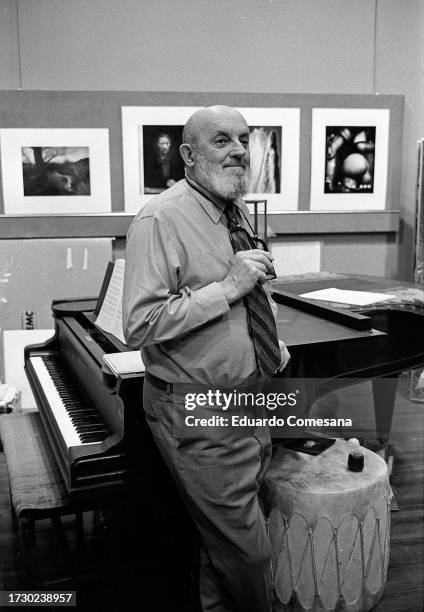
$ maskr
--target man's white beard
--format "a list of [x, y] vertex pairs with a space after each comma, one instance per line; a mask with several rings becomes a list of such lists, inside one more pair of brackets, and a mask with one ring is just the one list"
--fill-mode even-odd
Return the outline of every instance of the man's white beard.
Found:
[[210, 162], [203, 157], [199, 156], [197, 160], [197, 166], [194, 178], [198, 183], [209, 191], [224, 199], [233, 200], [243, 195], [247, 192], [248, 178], [247, 168], [238, 167], [225, 169]]

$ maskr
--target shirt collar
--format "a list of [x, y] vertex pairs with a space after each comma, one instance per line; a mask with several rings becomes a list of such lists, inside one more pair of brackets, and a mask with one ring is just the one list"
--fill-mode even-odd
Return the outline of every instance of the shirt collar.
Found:
[[[198, 183], [193, 178], [186, 176], [186, 183], [197, 198], [205, 211], [216, 225], [219, 222], [223, 214], [228, 202], [227, 201], [206, 189]], [[235, 206], [239, 206], [237, 201], [234, 201]]]

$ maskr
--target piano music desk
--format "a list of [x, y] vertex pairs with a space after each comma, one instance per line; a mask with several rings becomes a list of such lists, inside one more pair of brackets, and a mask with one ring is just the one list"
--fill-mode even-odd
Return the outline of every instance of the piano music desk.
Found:
[[[50, 519], [63, 548], [65, 558], [72, 563], [60, 516], [75, 515], [75, 523], [78, 547], [83, 544], [83, 529], [82, 512], [94, 509], [99, 506], [99, 502], [70, 502], [63, 481], [41, 423], [39, 413], [34, 411], [18, 414], [0, 415], [0, 437], [8, 466], [12, 514], [19, 530], [19, 536], [28, 577], [30, 584], [40, 584], [36, 579], [37, 560], [36, 555], [36, 520]], [[71, 576], [67, 576], [65, 580], [75, 575], [71, 568]]]

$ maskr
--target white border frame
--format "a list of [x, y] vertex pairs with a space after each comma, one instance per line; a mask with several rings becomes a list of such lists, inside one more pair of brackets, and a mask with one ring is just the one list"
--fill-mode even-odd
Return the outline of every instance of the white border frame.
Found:
[[282, 149], [280, 153], [280, 179], [281, 193], [276, 194], [264, 193], [250, 193], [243, 197], [247, 200], [267, 199], [267, 213], [271, 214], [286, 211], [298, 210], [299, 177], [300, 108], [279, 108], [271, 107], [267, 108], [245, 107], [236, 107], [245, 118], [249, 126], [278, 126], [282, 128]]
[[[3, 185], [4, 210], [6, 214], [49, 214], [90, 213], [111, 212], [110, 164], [109, 151], [109, 129], [49, 129], [0, 129], [1, 162]], [[90, 195], [54, 196], [24, 196], [23, 185], [22, 160], [21, 148], [30, 146], [53, 147], [88, 147], [90, 164]]]
[[[311, 180], [310, 210], [346, 211], [351, 210], [385, 210], [386, 204], [389, 139], [389, 131], [390, 109], [379, 109], [313, 108], [312, 114]], [[374, 188], [373, 193], [324, 193], [326, 137], [326, 127], [332, 125], [355, 126], [376, 126], [376, 146], [374, 166]]]
[[190, 116], [201, 107], [171, 106], [122, 106], [123, 167], [124, 181], [124, 202], [126, 212], [136, 212], [146, 204], [156, 194], [143, 194], [144, 186], [143, 182], [144, 178], [140, 172], [143, 146], [142, 133], [138, 128], [144, 125], [184, 125]]
[[[122, 106], [122, 113], [124, 189], [125, 212], [136, 212], [146, 204], [154, 195], [142, 193], [144, 187], [140, 175], [142, 143], [142, 131], [137, 128], [143, 125], [184, 125], [191, 114], [203, 107], [155, 106]], [[249, 125], [268, 126], [282, 126], [282, 147], [280, 165], [282, 194], [247, 194], [244, 199], [267, 199], [267, 213], [276, 213], [286, 210], [297, 210], [298, 206], [299, 174], [299, 142], [300, 108], [272, 108], [238, 107]]]

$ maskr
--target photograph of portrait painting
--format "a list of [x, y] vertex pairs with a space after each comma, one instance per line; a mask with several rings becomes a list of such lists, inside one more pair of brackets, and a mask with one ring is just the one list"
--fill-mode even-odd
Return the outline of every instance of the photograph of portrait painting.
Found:
[[324, 185], [324, 193], [373, 193], [374, 187], [374, 171], [376, 128], [371, 126], [326, 126], [325, 178]]
[[250, 129], [249, 141], [250, 155], [250, 167], [248, 189], [248, 193], [280, 193], [281, 186], [280, 181], [280, 167], [282, 131], [281, 126], [252, 126]]
[[184, 165], [181, 157], [179, 153], [179, 147], [182, 142], [182, 136], [183, 126], [169, 125], [162, 126], [154, 125], [143, 125], [142, 128], [142, 142], [143, 140], [141, 169], [143, 172], [143, 179], [140, 183], [144, 186], [142, 194], [154, 194], [159, 193], [170, 187], [184, 177]]
[[90, 195], [90, 176], [89, 147], [41, 147], [22, 147], [22, 161], [24, 196], [61, 196]]

